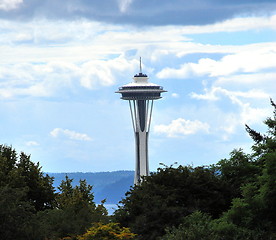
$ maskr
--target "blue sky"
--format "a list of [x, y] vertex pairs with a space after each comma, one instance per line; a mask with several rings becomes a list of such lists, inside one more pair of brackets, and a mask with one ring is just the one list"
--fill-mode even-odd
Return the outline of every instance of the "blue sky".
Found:
[[149, 149], [150, 168], [153, 172], [162, 163], [169, 165], [177, 162], [184, 165], [191, 164], [195, 166], [215, 163], [229, 154], [235, 148], [242, 148], [249, 153], [252, 142], [243, 128], [245, 123], [259, 131], [265, 130], [262, 121], [272, 114], [269, 98], [276, 99], [276, 1], [213, 1], [209, 0], [195, 1], [97, 0], [93, 1], [83, 0], [46, 1], [32, 0], [0, 0], [0, 143], [10, 145], [31, 155], [32, 160], [41, 164], [45, 172], [90, 172], [134, 169], [134, 139], [128, 104], [115, 92], [119, 87], [132, 81], [133, 75], [139, 72], [139, 56], [143, 58], [143, 71], [150, 77], [150, 81], [164, 87], [168, 92], [163, 94], [163, 98], [155, 102], [150, 136]]

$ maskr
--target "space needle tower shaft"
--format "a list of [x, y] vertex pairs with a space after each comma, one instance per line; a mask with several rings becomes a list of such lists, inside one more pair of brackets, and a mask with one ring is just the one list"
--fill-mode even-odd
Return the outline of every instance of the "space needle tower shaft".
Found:
[[153, 101], [161, 98], [161, 93], [166, 92], [161, 86], [148, 82], [148, 76], [142, 73], [142, 69], [141, 58], [140, 59], [140, 72], [133, 77], [133, 82], [130, 83], [119, 88], [119, 91], [115, 92], [122, 94], [121, 99], [129, 101], [130, 110], [135, 139], [136, 153], [136, 159], [135, 174], [134, 183], [138, 185], [141, 183], [143, 176], [149, 176], [148, 146], [148, 142], [153, 106]]

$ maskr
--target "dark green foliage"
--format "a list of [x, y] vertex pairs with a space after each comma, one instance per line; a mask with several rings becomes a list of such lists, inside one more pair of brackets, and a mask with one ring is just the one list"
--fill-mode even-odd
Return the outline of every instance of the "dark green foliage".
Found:
[[159, 239], [162, 240], [220, 240], [259, 240], [258, 236], [256, 236], [254, 232], [237, 226], [233, 224], [227, 222], [222, 219], [213, 220], [208, 214], [202, 213], [197, 211], [184, 218], [181, 224], [177, 228], [173, 227], [170, 229], [166, 229], [166, 234]]
[[141, 186], [135, 186], [131, 191], [126, 194], [126, 198], [122, 200], [122, 205], [115, 213], [115, 217], [116, 221], [120, 222], [123, 226], [130, 227], [132, 231], [140, 235], [142, 239], [155, 239], [163, 234], [166, 227], [180, 224], [182, 218], [197, 210], [208, 213], [213, 217], [217, 217], [230, 206], [231, 199], [229, 193], [223, 182], [216, 177], [211, 170], [201, 167], [196, 168], [180, 166], [176, 168], [171, 167], [159, 168], [157, 172], [148, 177], [142, 182]]
[[31, 161], [29, 156], [21, 152], [17, 167], [18, 173], [23, 179], [24, 184], [27, 186], [28, 190], [27, 196], [30, 200], [33, 206], [35, 207], [36, 211], [41, 211], [47, 209], [52, 209], [55, 205], [55, 196], [54, 189], [52, 185], [54, 179], [48, 176], [49, 175], [44, 175], [38, 162], [37, 165]]
[[264, 140], [264, 136], [262, 135], [258, 132], [252, 129], [246, 124], [245, 123], [246, 130], [254, 141], [257, 143], [259, 143], [263, 141]]
[[39, 165], [32, 162], [26, 154], [22, 153], [18, 156], [15, 150], [11, 148], [0, 144], [0, 239], [11, 240], [17, 239], [18, 240], [34, 240], [57, 239], [71, 235], [74, 236], [84, 233], [89, 226], [94, 222], [107, 221], [107, 212], [103, 204], [97, 206], [94, 202], [94, 196], [92, 192], [92, 186], [88, 185], [85, 180], [80, 180], [79, 185], [72, 187], [72, 180], [67, 177], [62, 182], [59, 188], [60, 193], [54, 193], [53, 178], [43, 174]]
[[252, 181], [242, 187], [242, 197], [233, 201], [233, 206], [225, 215], [228, 220], [235, 224], [251, 230], [257, 230], [262, 233], [260, 239], [272, 239], [276, 234], [276, 209], [275, 205], [276, 201], [276, 130], [275, 132], [276, 124], [276, 106], [271, 99], [272, 106], [274, 107], [273, 116], [274, 117], [268, 118], [264, 121], [268, 128], [267, 134], [263, 134], [263, 139], [261, 142], [257, 141], [253, 138], [255, 142], [252, 148], [253, 152], [252, 157], [259, 169], [259, 174], [255, 177], [255, 181]]
[[11, 147], [0, 145], [0, 187], [7, 186], [7, 185], [13, 188], [26, 188], [26, 201], [29, 201], [36, 211], [53, 208], [55, 203], [55, 196], [54, 189], [52, 185], [53, 181], [53, 178], [43, 174], [39, 165], [39, 163], [36, 164], [31, 161], [29, 156], [22, 152], [18, 157], [14, 149]]
[[[267, 125], [268, 129], [266, 134], [259, 133], [246, 125], [246, 130], [252, 138], [254, 142], [252, 148], [253, 152], [249, 155], [243, 153], [242, 150], [234, 150], [229, 160], [225, 159], [220, 161], [217, 165], [212, 167], [220, 180], [229, 183], [231, 187], [231, 191], [233, 195], [232, 206], [218, 219], [213, 220], [209, 217], [203, 214], [196, 213], [184, 218], [182, 224], [177, 228], [175, 227], [168, 229], [166, 235], [161, 239], [185, 239], [190, 240], [194, 239], [231, 240], [235, 239], [240, 240], [271, 240], [276, 239], [276, 144], [276, 106], [271, 99], [271, 103], [274, 108], [273, 117], [267, 119], [263, 122]], [[206, 230], [206, 235], [202, 234]]]
[[214, 240], [214, 236], [212, 226], [212, 219], [208, 214], [204, 214], [198, 211], [195, 211], [195, 212], [188, 216], [183, 219], [181, 224], [180, 224], [177, 229], [176, 227], [172, 227], [171, 229], [166, 229], [166, 234], [160, 239], [163, 240], [179, 240], [183, 239], [196, 240], [202, 239], [209, 240]]
[[[174, 227], [166, 229], [166, 234], [159, 239], [162, 240], [218, 240], [260, 240], [273, 239], [268, 236], [265, 231], [259, 230], [252, 230], [230, 221], [228, 217], [224, 216], [218, 219], [213, 219], [207, 214], [196, 211], [190, 215], [183, 218], [182, 223], [178, 227]], [[242, 212], [239, 214], [246, 214], [243, 216], [247, 219], [246, 212]]]
[[47, 209], [53, 208], [55, 204], [55, 196], [54, 189], [52, 186], [52, 179], [48, 175], [44, 176], [39, 165], [30, 161], [30, 157], [23, 153], [18, 156], [15, 150], [8, 146], [0, 145], [0, 239], [10, 240], [11, 239], [29, 239], [29, 235], [31, 232], [31, 228], [29, 224], [37, 212]]
[[28, 239], [28, 225], [33, 214], [34, 209], [29, 202], [25, 201], [27, 193], [26, 189], [13, 188], [7, 185], [0, 188], [0, 239], [11, 240], [15, 239], [22, 240]]
[[257, 161], [253, 161], [251, 156], [245, 153], [240, 149], [234, 150], [230, 153], [230, 159], [226, 159], [220, 160], [217, 164], [212, 166], [213, 171], [217, 173], [217, 177], [227, 185], [231, 192], [232, 198], [241, 197], [242, 192], [241, 187], [246, 184], [255, 181], [257, 176], [261, 173], [261, 170], [256, 162]]
[[107, 212], [103, 205], [96, 206], [94, 202], [94, 197], [92, 192], [92, 186], [88, 185], [85, 180], [80, 180], [79, 185], [73, 187], [71, 183], [74, 181], [66, 176], [66, 179], [62, 181], [59, 187], [60, 192], [57, 197], [57, 209], [40, 212], [36, 217], [35, 221], [41, 223], [38, 227], [38, 231], [41, 237], [46, 237], [50, 239], [55, 239], [83, 234], [94, 222], [104, 222], [108, 221]]

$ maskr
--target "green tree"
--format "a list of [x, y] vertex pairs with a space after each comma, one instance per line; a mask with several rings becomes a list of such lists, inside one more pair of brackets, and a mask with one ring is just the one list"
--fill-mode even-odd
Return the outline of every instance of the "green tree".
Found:
[[36, 211], [41, 211], [47, 209], [52, 209], [55, 205], [55, 200], [56, 194], [53, 185], [53, 178], [48, 175], [43, 173], [39, 163], [35, 164], [30, 160], [30, 156], [25, 154], [26, 153], [21, 153], [18, 161], [16, 165], [17, 171], [19, 176], [23, 177], [23, 183], [28, 189], [27, 195], [27, 199], [31, 201], [32, 205], [35, 207]]
[[86, 229], [92, 226], [93, 223], [98, 222], [107, 222], [108, 220], [107, 211], [104, 206], [103, 207], [104, 202], [96, 207], [94, 200], [94, 196], [92, 192], [92, 186], [88, 185], [85, 180], [80, 180], [79, 185], [73, 187], [72, 184], [73, 179], [70, 179], [67, 175], [64, 181], [63, 180], [58, 188], [60, 192], [58, 194], [56, 199], [57, 201], [57, 208], [52, 210], [44, 211], [37, 215], [36, 222], [40, 222], [39, 231], [39, 236], [47, 237], [49, 239], [56, 239], [68, 237], [75, 237], [78, 235], [85, 233]]
[[80, 206], [84, 204], [87, 204], [93, 207], [95, 207], [94, 198], [94, 196], [92, 192], [92, 186], [86, 183], [86, 180], [80, 180], [79, 183], [79, 187], [78, 185], [73, 188], [72, 183], [73, 179], [69, 179], [68, 175], [67, 177], [66, 175], [65, 180], [63, 180], [58, 188], [60, 192], [57, 199], [58, 204], [59, 208], [63, 209], [73, 205], [78, 205]]
[[26, 201], [28, 201], [34, 206], [36, 211], [40, 211], [46, 209], [53, 208], [55, 203], [55, 197], [54, 188], [52, 185], [54, 179], [48, 176], [48, 175], [43, 173], [39, 164], [40, 163], [35, 164], [30, 160], [30, 156], [22, 152], [18, 157], [16, 151], [10, 147], [4, 145], [0, 145], [0, 186], [5, 186], [7, 185], [14, 188], [27, 188]]
[[224, 182], [229, 183], [233, 198], [231, 207], [218, 219], [211, 220], [211, 217], [202, 213], [195, 213], [183, 219], [181, 226], [168, 229], [162, 239], [185, 239], [190, 240], [195, 239], [230, 240], [234, 239], [241, 240], [269, 240], [276, 239], [276, 211], [275, 207], [276, 199], [276, 104], [271, 100], [271, 104], [274, 108], [273, 117], [267, 118], [264, 122], [267, 127], [267, 132], [263, 134], [252, 129], [246, 124], [246, 130], [254, 141], [252, 148], [253, 152], [250, 154], [246, 154], [241, 150], [234, 150], [231, 154], [231, 158], [222, 160], [212, 168], [217, 174], [218, 178]]
[[241, 197], [242, 191], [241, 187], [248, 183], [255, 181], [257, 176], [261, 173], [261, 169], [256, 162], [257, 161], [252, 160], [252, 156], [249, 154], [245, 154], [242, 149], [234, 149], [230, 154], [230, 159], [224, 159], [220, 160], [217, 164], [210, 166], [217, 175], [217, 177], [227, 185], [231, 193], [231, 198]]
[[34, 209], [29, 202], [24, 200], [27, 194], [26, 189], [14, 188], [7, 185], [0, 187], [0, 239], [11, 240], [15, 239], [22, 240], [28, 239], [28, 231], [30, 222], [32, 217], [33, 217], [33, 213]]
[[77, 186], [72, 187], [72, 179], [66, 178], [59, 187], [60, 192], [56, 193], [52, 184], [54, 179], [43, 173], [39, 164], [33, 163], [28, 155], [22, 153], [18, 155], [13, 148], [4, 145], [0, 145], [0, 239], [11, 240], [11, 239], [26, 240], [24, 239], [33, 240], [58, 239], [62, 237], [73, 236], [84, 233], [94, 222], [106, 222], [108, 219], [107, 212], [104, 206], [104, 201], [98, 207], [94, 202], [94, 196], [92, 192], [92, 186], [88, 185], [85, 180], [81, 180]]
[[198, 239], [205, 240], [214, 240], [214, 233], [212, 227], [212, 219], [209, 214], [204, 214], [198, 211], [195, 211], [195, 212], [185, 217], [182, 221], [182, 222], [177, 228], [173, 226], [174, 227], [168, 228], [166, 230], [166, 234], [160, 238], [162, 240], [200, 240]]
[[192, 213], [197, 210], [208, 213], [213, 217], [218, 217], [222, 212], [227, 210], [230, 205], [231, 201], [230, 195], [225, 184], [216, 177], [213, 171], [207, 168], [199, 167], [196, 168], [180, 166], [176, 168], [171, 167], [159, 168], [158, 171], [145, 179], [140, 186], [135, 186], [126, 194], [126, 198], [121, 201], [122, 205], [115, 213], [115, 221], [117, 221], [126, 227], [130, 227], [132, 231], [140, 235], [140, 239], [154, 239], [164, 234], [164, 228], [180, 224], [182, 218]]
[[212, 219], [208, 214], [197, 211], [184, 218], [183, 219], [181, 224], [177, 227], [174, 227], [166, 229], [166, 234], [159, 239], [164, 240], [199, 240], [197, 239], [204, 240], [260, 240], [259, 236], [253, 231], [238, 226], [232, 223], [227, 222], [226, 219], [222, 218], [216, 219]]
[[255, 176], [255, 180], [247, 184], [242, 187], [242, 197], [234, 200], [232, 208], [225, 214], [225, 218], [232, 223], [260, 233], [260, 239], [272, 239], [276, 237], [276, 209], [275, 205], [276, 199], [276, 107], [275, 103], [271, 99], [271, 104], [274, 109], [272, 117], [267, 118], [264, 122], [267, 127], [267, 131], [266, 134], [262, 134], [252, 129], [248, 126], [245, 128], [254, 141], [252, 148], [253, 152], [251, 156], [261, 170], [259, 175]]
[[0, 145], [0, 230], [0, 239], [30, 239], [29, 236], [33, 230], [31, 225], [32, 219], [37, 212], [53, 208], [55, 204], [55, 195], [52, 183], [53, 179], [48, 176], [43, 174], [39, 165], [31, 162], [30, 157], [23, 153], [18, 156], [15, 150], [11, 147], [3, 145]]
[[240, 234], [244, 233], [251, 234], [251, 237], [238, 239], [276, 239], [276, 209], [275, 205], [276, 199], [276, 107], [275, 103], [271, 100], [271, 104], [274, 109], [273, 112], [273, 116], [266, 119], [264, 123], [267, 127], [267, 132], [263, 134], [254, 130], [247, 125], [246, 126], [246, 130], [253, 140], [252, 150], [252, 154], [248, 155], [251, 167], [245, 167], [252, 170], [242, 176], [246, 176], [240, 188], [241, 196], [232, 200], [232, 206], [223, 216], [219, 221], [220, 225], [225, 226], [225, 229], [230, 226], [233, 228], [238, 229]]

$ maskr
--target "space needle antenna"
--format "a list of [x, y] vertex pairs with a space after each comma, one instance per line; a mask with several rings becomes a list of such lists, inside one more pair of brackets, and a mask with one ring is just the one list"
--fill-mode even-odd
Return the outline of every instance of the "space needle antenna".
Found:
[[141, 56], [140, 59], [140, 73], [142, 73], [142, 69]]

